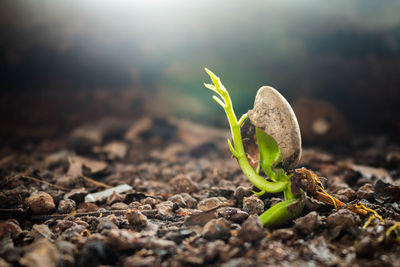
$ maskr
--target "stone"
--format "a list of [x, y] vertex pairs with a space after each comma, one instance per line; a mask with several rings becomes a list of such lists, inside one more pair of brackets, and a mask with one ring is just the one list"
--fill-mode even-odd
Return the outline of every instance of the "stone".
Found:
[[4, 237], [9, 234], [11, 238], [11, 239], [15, 239], [19, 237], [22, 233], [22, 229], [21, 228], [16, 220], [9, 220], [5, 221], [1, 221], [0, 224], [0, 241]]
[[142, 199], [140, 202], [145, 205], [147, 204], [151, 206], [152, 207], [153, 207], [160, 202], [160, 201], [154, 198], [150, 197], [145, 197], [147, 198]]
[[256, 215], [251, 215], [246, 219], [248, 220], [244, 221], [240, 230], [239, 233], [243, 240], [247, 242], [254, 242], [259, 240], [264, 237], [264, 229], [262, 224], [258, 216]]
[[42, 192], [36, 192], [38, 193], [33, 193], [27, 200], [30, 210], [35, 214], [45, 214], [50, 212], [54, 210], [55, 208], [55, 204], [53, 198], [48, 193]]
[[278, 229], [272, 232], [274, 233], [271, 234], [271, 238], [275, 240], [283, 241], [287, 241], [292, 239], [296, 236], [293, 230], [289, 229], [282, 228], [284, 229]]
[[251, 196], [249, 197], [245, 197], [243, 200], [243, 210], [248, 213], [251, 214], [261, 214], [264, 210], [264, 203], [261, 199], [256, 196]]
[[49, 240], [49, 241], [53, 241], [54, 235], [47, 225], [45, 224], [34, 224], [32, 228], [30, 232], [29, 231], [29, 236], [35, 239], [36, 240], [43, 238], [45, 238]]
[[111, 208], [113, 210], [127, 210], [129, 207], [129, 205], [123, 202], [117, 202], [113, 204], [112, 203]]
[[97, 226], [97, 231], [100, 233], [104, 234], [108, 234], [110, 230], [114, 229], [118, 229], [118, 226], [113, 223], [110, 219], [106, 217], [103, 217], [99, 219], [99, 222]]
[[186, 207], [190, 209], [195, 209], [197, 206], [198, 205], [198, 201], [190, 195], [187, 193], [181, 193], [180, 195], [182, 196], [186, 203]]
[[361, 221], [358, 215], [346, 209], [341, 209], [336, 212], [331, 214], [327, 218], [326, 224], [328, 229], [330, 229], [332, 239], [333, 238], [335, 238], [340, 235], [341, 232], [350, 228], [357, 226], [360, 222]]
[[219, 218], [217, 219], [213, 219], [210, 221], [203, 227], [202, 234], [205, 238], [210, 240], [219, 239], [225, 240], [229, 238], [230, 236], [230, 223], [224, 218]]
[[348, 187], [348, 188], [338, 190], [336, 194], [338, 195], [342, 195], [347, 197], [349, 201], [350, 201], [354, 200], [356, 196], [356, 192], [352, 189]]
[[55, 245], [46, 239], [44, 238], [33, 243], [25, 248], [26, 252], [24, 256], [19, 260], [19, 263], [24, 266], [30, 267], [45, 266], [52, 267], [56, 267], [58, 263], [59, 259], [59, 253]]
[[148, 248], [155, 249], [167, 249], [174, 250], [176, 249], [176, 245], [175, 242], [171, 241], [172, 240], [167, 240], [159, 238], [152, 238], [148, 244], [147, 245]]
[[75, 260], [74, 254], [76, 247], [72, 243], [62, 240], [57, 240], [56, 242], [55, 240], [55, 245], [61, 255], [61, 257], [59, 262], [59, 266], [74, 266]]
[[58, 211], [59, 213], [66, 214], [70, 213], [76, 209], [76, 204], [74, 200], [70, 199], [60, 200], [58, 207]]
[[147, 217], [140, 212], [139, 210], [135, 209], [130, 209], [126, 211], [125, 216], [127, 219], [130, 225], [134, 226], [135, 227], [142, 228], [146, 226], [147, 226], [148, 222]]
[[297, 219], [296, 220], [295, 227], [294, 227], [296, 231], [302, 234], [307, 235], [311, 234], [312, 233], [317, 230], [320, 225], [321, 219], [317, 212], [313, 211], [306, 215]]
[[85, 188], [81, 187], [83, 188], [79, 188], [73, 189], [64, 195], [64, 199], [70, 199], [76, 202], [76, 203], [80, 203], [88, 193], [88, 192]]
[[123, 202], [125, 199], [125, 195], [122, 195], [118, 193], [114, 192], [107, 198], [106, 204], [107, 202], [107, 205], [111, 205], [116, 202]]
[[122, 266], [125, 267], [151, 267], [156, 265], [156, 258], [153, 256], [142, 257], [135, 255], [133, 256], [127, 257], [124, 261]]
[[221, 206], [226, 199], [222, 197], [210, 197], [212, 198], [208, 198], [204, 199], [198, 203], [197, 208], [202, 211], [206, 211]]
[[245, 258], [244, 257], [240, 258], [235, 258], [231, 259], [228, 261], [222, 264], [221, 267], [248, 267], [257, 266], [257, 263], [253, 260], [249, 258]]
[[182, 195], [178, 194], [177, 194], [175, 195], [174, 195], [168, 198], [168, 200], [172, 202], [177, 204], [179, 207], [184, 208], [188, 205], [187, 204], [185, 200]]
[[129, 230], [123, 229], [124, 230], [116, 229], [112, 229], [107, 236], [106, 243], [110, 246], [117, 249], [118, 250], [124, 250], [139, 249], [144, 247], [148, 242], [148, 241], [142, 238], [140, 233]]
[[367, 236], [363, 238], [355, 245], [355, 251], [358, 258], [373, 258], [375, 249], [376, 249], [376, 242], [373, 240], [368, 236]]
[[240, 223], [247, 219], [249, 216], [249, 214], [247, 212], [243, 211], [238, 208], [228, 207], [223, 207], [217, 210], [217, 217], [222, 217], [232, 221], [236, 223]]
[[176, 203], [179, 207], [184, 208], [188, 208], [192, 209], [196, 208], [198, 204], [197, 200], [188, 194], [186, 193], [180, 193], [182, 194], [177, 194], [172, 196], [168, 198], [168, 200], [174, 202], [172, 203]]
[[162, 202], [156, 205], [156, 209], [158, 210], [158, 214], [163, 217], [166, 218], [172, 218], [174, 214], [173, 213], [173, 209], [174, 203], [170, 201], [164, 201], [166, 202]]
[[369, 201], [373, 201], [374, 199], [374, 186], [368, 183], [359, 188], [356, 194], [358, 198], [365, 199]]
[[238, 186], [235, 191], [234, 193], [234, 197], [240, 202], [242, 202], [244, 197], [248, 197], [252, 195], [253, 194], [251, 188], [249, 187], [242, 186]]
[[197, 191], [198, 189], [198, 185], [187, 175], [179, 174], [170, 181], [170, 183], [172, 186], [174, 192], [179, 193], [192, 193]]

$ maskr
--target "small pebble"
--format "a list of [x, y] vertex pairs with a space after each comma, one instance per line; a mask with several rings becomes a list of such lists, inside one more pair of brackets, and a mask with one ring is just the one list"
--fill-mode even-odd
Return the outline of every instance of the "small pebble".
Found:
[[231, 236], [229, 239], [228, 243], [232, 246], [241, 246], [243, 243], [245, 241], [241, 238], [235, 236]]
[[169, 218], [173, 217], [173, 209], [174, 203], [170, 201], [165, 201], [156, 205], [156, 209], [158, 210], [158, 214], [163, 217], [165, 218]]
[[222, 217], [237, 223], [241, 223], [242, 222], [249, 217], [249, 214], [247, 212], [243, 211], [238, 208], [228, 207], [223, 207], [217, 210], [217, 217]]
[[255, 196], [251, 196], [249, 197], [244, 197], [243, 202], [243, 210], [248, 213], [251, 214], [261, 214], [264, 210], [264, 202], [259, 198]]
[[252, 195], [253, 194], [251, 190], [251, 188], [242, 186], [238, 186], [235, 191], [234, 193], [234, 197], [240, 202], [242, 202], [244, 197], [247, 197]]
[[222, 197], [212, 197], [203, 200], [199, 202], [197, 208], [202, 211], [207, 211], [212, 209], [218, 207], [224, 203], [222, 202], [227, 200], [226, 199]]
[[179, 174], [170, 181], [170, 183], [172, 186], [174, 192], [179, 193], [185, 192], [186, 193], [192, 193], [197, 191], [198, 189], [198, 185], [187, 175], [185, 175]]
[[374, 256], [375, 244], [372, 239], [368, 236], [365, 236], [361, 241], [356, 244], [355, 249], [355, 250], [357, 257], [362, 258], [371, 258]]
[[180, 193], [182, 194], [177, 194], [172, 196], [167, 199], [177, 204], [179, 207], [184, 208], [188, 208], [193, 209], [197, 207], [197, 200], [193, 198], [193, 197], [186, 193]]
[[112, 210], [125, 210], [129, 209], [129, 207], [126, 203], [122, 202], [117, 202], [111, 205], [111, 207]]
[[43, 238], [36, 241], [25, 248], [25, 252], [24, 257], [20, 259], [19, 263], [24, 266], [30, 267], [45, 266], [52, 266], [56, 267], [58, 263], [60, 256], [58, 251], [55, 245], [46, 239]]
[[184, 208], [188, 205], [187, 204], [185, 200], [182, 195], [178, 194], [177, 194], [175, 195], [174, 195], [168, 198], [168, 200], [172, 202], [177, 204], [179, 207]]
[[139, 210], [135, 209], [130, 209], [126, 211], [125, 216], [127, 219], [130, 225], [134, 226], [135, 227], [143, 228], [143, 227], [147, 226], [148, 222], [147, 217], [140, 212]]
[[22, 234], [22, 230], [17, 221], [15, 220], [8, 220], [6, 221], [1, 221], [0, 224], [0, 241], [5, 236], [8, 234], [10, 234], [10, 236], [12, 239], [16, 239], [18, 237]]
[[97, 232], [98, 232], [104, 235], [108, 234], [109, 231], [113, 229], [118, 229], [118, 226], [113, 223], [110, 219], [106, 217], [103, 217], [99, 219], [99, 223], [97, 226]]
[[295, 235], [294, 231], [290, 229], [286, 229], [285, 228], [281, 229], [278, 229], [273, 232], [271, 236], [271, 238], [275, 240], [286, 241], [292, 239]]
[[144, 210], [152, 210], [152, 206], [149, 204], [146, 204], [139, 206], [138, 209], [143, 211]]
[[249, 242], [254, 242], [259, 240], [264, 237], [264, 228], [258, 216], [256, 215], [250, 215], [247, 220], [244, 221], [240, 230], [240, 235], [244, 241]]
[[119, 202], [123, 202], [125, 199], [125, 195], [122, 195], [118, 193], [114, 192], [107, 198], [106, 204], [107, 202], [107, 205], [112, 205], [114, 203]]
[[190, 209], [194, 209], [196, 208], [198, 203], [197, 200], [187, 193], [181, 193], [180, 195], [183, 197], [186, 203], [186, 207]]
[[153, 249], [169, 249], [174, 250], [176, 249], [176, 245], [175, 242], [171, 241], [172, 240], [167, 240], [159, 238], [152, 238], [149, 243], [148, 246]]
[[124, 261], [123, 265], [121, 266], [126, 267], [152, 267], [156, 265], [156, 258], [153, 256], [140, 257], [140, 256], [135, 255], [133, 256], [127, 257]]
[[55, 204], [53, 198], [48, 193], [42, 192], [36, 192], [38, 193], [34, 193], [27, 199], [30, 210], [35, 214], [43, 214], [48, 213], [54, 210], [55, 208]]
[[148, 239], [141, 238], [141, 234], [140, 233], [129, 230], [123, 229], [124, 230], [118, 229], [112, 229], [114, 230], [110, 230], [109, 234], [108, 234], [106, 239], [106, 243], [112, 247], [118, 250], [129, 250], [133, 249], [142, 248], [148, 243]]
[[140, 202], [134, 201], [129, 204], [129, 208], [139, 208], [142, 204]]
[[373, 201], [374, 199], [374, 186], [368, 183], [359, 188], [356, 194], [358, 198], [365, 199], [369, 201]]
[[71, 199], [75, 201], [77, 203], [79, 203], [83, 201], [85, 196], [89, 193], [88, 192], [85, 188], [75, 188], [77, 189], [73, 189], [69, 192], [64, 195], [64, 199]]
[[60, 259], [59, 260], [58, 266], [74, 266], [75, 260], [74, 254], [76, 247], [72, 243], [62, 240], [58, 240], [54, 243], [56, 247], [61, 255]]
[[233, 258], [226, 262], [221, 265], [221, 267], [248, 267], [257, 266], [258, 264], [253, 260], [249, 258], [246, 258], [242, 257], [240, 258]]
[[140, 202], [145, 205], [146, 204], [151, 205], [149, 206], [153, 207], [157, 204], [161, 202], [160, 201], [150, 197], [145, 197], [147, 198], [142, 199]]
[[339, 236], [340, 232], [349, 228], [357, 226], [360, 222], [361, 221], [358, 215], [346, 209], [341, 209], [336, 212], [328, 216], [326, 221], [328, 229], [332, 229], [330, 231], [332, 236], [330, 237], [334, 238], [338, 236]]
[[338, 190], [336, 194], [339, 195], [343, 195], [347, 197], [349, 201], [355, 200], [353, 199], [356, 197], [356, 193], [353, 189], [349, 188], [344, 188], [346, 189], [342, 189]]
[[206, 224], [203, 228], [202, 234], [205, 238], [210, 240], [219, 239], [225, 240], [229, 238], [230, 234], [230, 223], [224, 218], [219, 218], [217, 219], [213, 219]]
[[62, 200], [59, 202], [58, 209], [59, 213], [67, 214], [70, 213], [76, 209], [76, 204], [74, 200], [70, 199], [64, 199], [66, 200]]
[[295, 227], [294, 227], [296, 231], [302, 234], [307, 235], [308, 235], [316, 231], [319, 226], [321, 221], [321, 217], [319, 216], [317, 212], [313, 211], [306, 215], [297, 219], [296, 220]]

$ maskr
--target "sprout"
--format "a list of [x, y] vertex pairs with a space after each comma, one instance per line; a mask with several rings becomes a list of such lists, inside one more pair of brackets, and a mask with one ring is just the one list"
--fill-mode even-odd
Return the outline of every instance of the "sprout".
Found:
[[[216, 93], [213, 98], [225, 111], [231, 129], [233, 144], [228, 138], [228, 145], [232, 154], [236, 157], [243, 172], [252, 184], [261, 191], [255, 193], [260, 196], [267, 192], [272, 193], [278, 193], [283, 192], [285, 200], [275, 205], [263, 213], [260, 217], [260, 219], [264, 226], [277, 226], [287, 222], [297, 217], [301, 212], [304, 206], [304, 192], [297, 184], [292, 182], [291, 175], [282, 168], [284, 162], [290, 162], [285, 166], [292, 166], [294, 161], [296, 163], [301, 152], [299, 148], [301, 143], [299, 138], [300, 134], [298, 127], [297, 120], [292, 118], [287, 119], [296, 122], [295, 126], [297, 138], [292, 139], [299, 143], [294, 145], [288, 144], [292, 147], [296, 147], [299, 152], [295, 152], [296, 156], [283, 157], [280, 147], [274, 138], [265, 131], [268, 125], [264, 125], [263, 129], [256, 127], [256, 137], [259, 153], [259, 165], [263, 169], [269, 180], [259, 175], [259, 167], [254, 170], [246, 157], [240, 128], [244, 121], [249, 117], [245, 113], [238, 121], [234, 112], [232, 103], [228, 92], [216, 75], [209, 70], [205, 69], [214, 84], [205, 84], [206, 87]], [[289, 114], [295, 115], [285, 99], [284, 106], [290, 108]], [[253, 112], [248, 113], [256, 114], [259, 110], [256, 106]], [[275, 128], [279, 128], [279, 124], [275, 123]], [[259, 116], [253, 116], [259, 121]], [[284, 100], [282, 97], [277, 99]]]

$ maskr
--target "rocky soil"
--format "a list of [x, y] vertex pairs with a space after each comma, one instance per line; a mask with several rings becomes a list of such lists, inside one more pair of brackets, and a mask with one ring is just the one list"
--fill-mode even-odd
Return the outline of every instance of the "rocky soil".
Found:
[[20, 144], [17, 149], [6, 145], [0, 151], [0, 217], [0, 266], [226, 266], [400, 266], [400, 243], [394, 240], [400, 236], [400, 232], [386, 232], [392, 225], [400, 220], [400, 146], [398, 141], [384, 136], [372, 136], [358, 137], [349, 143], [327, 147], [309, 147], [304, 150], [300, 166], [306, 166], [325, 178], [325, 190], [346, 203], [361, 203], [379, 213], [385, 221], [373, 220], [366, 228], [362, 228], [370, 216], [358, 215], [344, 208], [337, 210], [307, 197], [306, 207], [298, 219], [278, 229], [262, 228], [257, 216], [281, 199], [281, 194], [266, 194], [261, 199], [252, 194], [253, 189], [230, 154], [226, 141], [228, 132], [187, 122], [145, 116], [133, 122], [107, 119], [78, 127], [66, 138], [47, 139], [32, 143]]

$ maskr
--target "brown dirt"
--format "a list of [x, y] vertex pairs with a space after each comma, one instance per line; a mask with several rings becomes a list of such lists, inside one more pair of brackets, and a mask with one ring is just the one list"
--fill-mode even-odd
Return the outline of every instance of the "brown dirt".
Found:
[[[40, 142], [20, 144], [17, 149], [5, 145], [0, 152], [0, 189], [0, 266], [95, 266], [99, 265], [122, 266], [239, 266], [400, 266], [400, 244], [394, 241], [395, 235], [385, 236], [387, 229], [396, 221], [400, 221], [399, 193], [400, 175], [400, 145], [385, 136], [361, 137], [341, 146], [305, 148], [301, 163], [326, 178], [325, 189], [345, 203], [361, 201], [366, 206], [375, 210], [384, 218], [384, 223], [376, 220], [364, 229], [368, 216], [358, 215], [346, 209], [337, 210], [309, 198], [299, 219], [277, 229], [268, 229], [260, 226], [255, 216], [280, 200], [280, 194], [267, 194], [260, 199], [252, 196], [251, 186], [230, 154], [224, 137], [230, 136], [228, 132], [179, 121], [172, 121], [161, 118], [144, 117], [132, 123], [108, 123], [101, 120], [92, 127], [83, 126], [67, 138], [41, 140]], [[102, 191], [123, 184], [131, 185], [131, 190], [113, 194], [94, 202], [84, 202], [88, 194]]]

